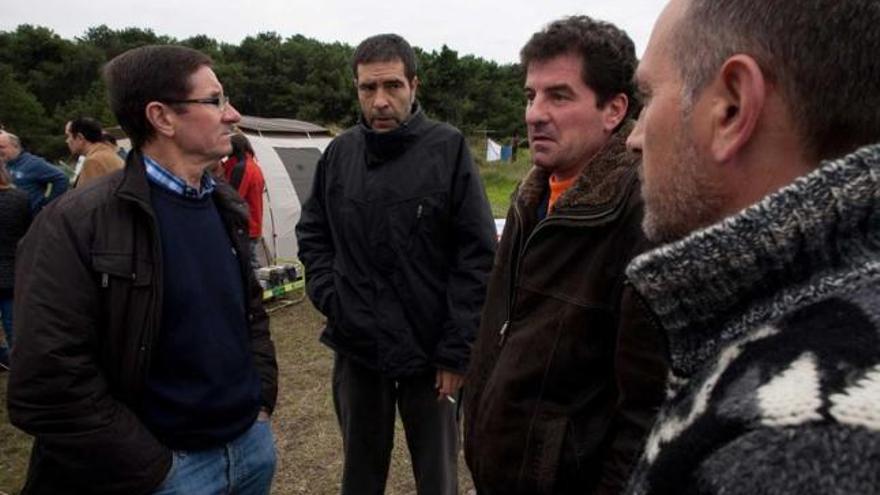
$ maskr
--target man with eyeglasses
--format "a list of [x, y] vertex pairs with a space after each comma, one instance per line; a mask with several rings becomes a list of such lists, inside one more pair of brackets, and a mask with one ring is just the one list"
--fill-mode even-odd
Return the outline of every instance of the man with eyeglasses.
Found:
[[212, 60], [196, 50], [170, 46], [149, 46], [127, 51], [103, 68], [112, 110], [134, 146], [123, 170], [97, 179], [92, 187], [74, 191], [44, 209], [23, 242], [17, 267], [17, 340], [7, 392], [11, 423], [36, 437], [24, 493], [268, 494], [276, 462], [269, 420], [277, 395], [277, 365], [259, 287], [249, 267], [248, 217], [245, 203], [230, 186], [214, 181], [206, 170], [231, 151], [232, 126], [241, 119], [211, 68]]

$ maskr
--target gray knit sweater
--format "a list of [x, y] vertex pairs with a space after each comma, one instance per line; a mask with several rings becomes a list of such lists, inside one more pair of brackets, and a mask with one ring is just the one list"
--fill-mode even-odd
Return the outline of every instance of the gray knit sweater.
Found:
[[667, 335], [672, 364], [667, 401], [648, 440], [646, 451], [629, 485], [629, 494], [880, 494], [880, 145], [867, 146], [841, 159], [823, 163], [820, 168], [731, 218], [634, 259], [627, 272], [631, 281], [653, 311]]

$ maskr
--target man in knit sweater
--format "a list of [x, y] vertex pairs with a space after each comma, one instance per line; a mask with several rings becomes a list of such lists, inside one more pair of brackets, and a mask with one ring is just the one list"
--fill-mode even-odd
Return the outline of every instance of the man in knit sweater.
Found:
[[16, 339], [8, 388], [10, 422], [36, 437], [24, 494], [268, 494], [276, 464], [269, 416], [277, 396], [277, 367], [260, 288], [249, 265], [246, 204], [228, 184], [216, 182], [205, 171], [231, 151], [230, 139], [240, 115], [228, 101], [206, 55], [191, 49], [173, 46], [147, 46], [124, 52], [104, 68], [111, 108], [134, 145], [123, 170], [100, 178], [51, 204], [36, 220], [21, 244], [16, 261]]
[[628, 144], [643, 154], [644, 229], [649, 237], [668, 244], [635, 259], [626, 273], [665, 331], [671, 354], [671, 375], [666, 400], [629, 488], [631, 494], [867, 494], [880, 492], [880, 139], [880, 69], [875, 52], [880, 44], [880, 4], [874, 0], [803, 0], [799, 2], [756, 0], [672, 0], [658, 21], [636, 76], [647, 102]]

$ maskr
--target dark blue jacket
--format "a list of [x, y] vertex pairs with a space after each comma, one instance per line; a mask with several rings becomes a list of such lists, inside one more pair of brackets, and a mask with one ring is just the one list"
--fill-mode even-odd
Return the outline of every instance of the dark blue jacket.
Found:
[[[69, 181], [62, 171], [42, 158], [27, 152], [23, 152], [15, 159], [7, 162], [7, 168], [13, 178], [13, 182], [17, 188], [27, 193], [29, 197], [31, 210], [34, 215], [44, 206], [67, 190], [69, 186]], [[51, 190], [47, 193], [47, 187], [51, 184]]]

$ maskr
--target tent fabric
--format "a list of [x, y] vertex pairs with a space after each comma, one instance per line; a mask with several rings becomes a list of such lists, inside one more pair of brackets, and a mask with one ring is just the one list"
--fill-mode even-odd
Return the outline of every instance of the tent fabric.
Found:
[[487, 138], [486, 153], [486, 161], [489, 162], [501, 160], [501, 145], [492, 140]]
[[264, 263], [287, 262], [297, 259], [298, 246], [295, 234], [295, 227], [301, 215], [301, 204], [310, 196], [311, 182], [318, 160], [332, 138], [312, 139], [300, 137], [260, 137], [245, 132], [253, 147], [265, 179], [263, 227], [263, 240], [266, 250], [258, 256]]
[[241, 120], [237, 125], [243, 132], [259, 134], [265, 132], [273, 133], [296, 134], [300, 134], [314, 136], [330, 136], [330, 130], [312, 123], [292, 119], [276, 118], [266, 118], [250, 116], [241, 116]]

